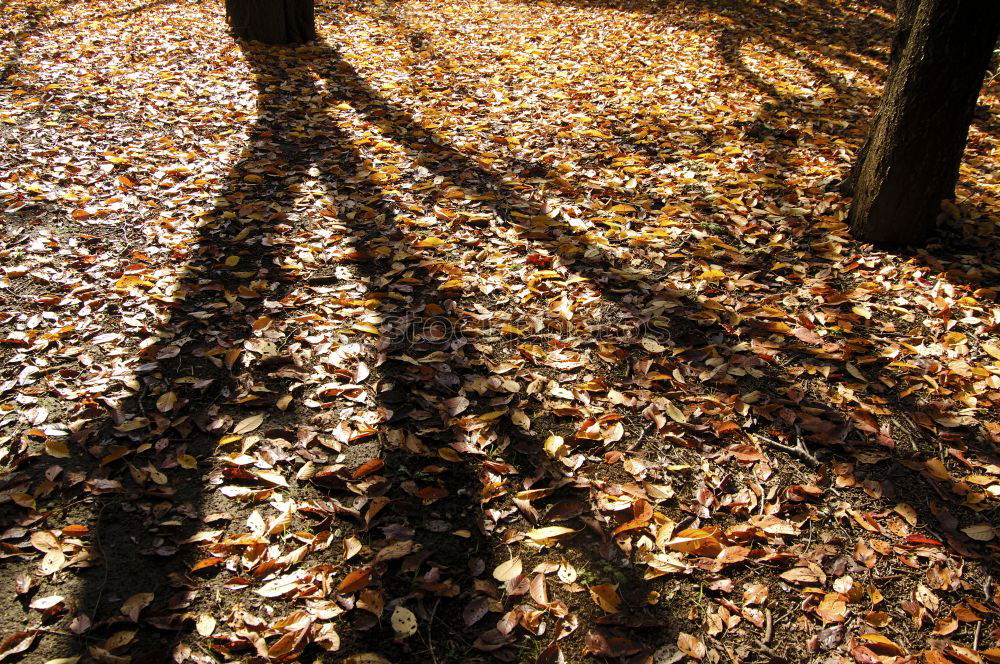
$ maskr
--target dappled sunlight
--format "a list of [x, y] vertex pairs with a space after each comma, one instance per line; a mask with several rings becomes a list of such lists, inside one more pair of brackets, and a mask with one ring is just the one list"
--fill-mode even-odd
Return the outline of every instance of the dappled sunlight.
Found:
[[892, 16], [885, 2], [791, 0], [318, 2], [316, 42], [287, 48], [232, 43], [217, 2], [152, 2], [106, 14], [97, 3], [33, 3], [45, 18], [3, 29], [24, 38], [0, 88], [0, 212], [0, 463], [0, 549], [8, 581], [0, 585], [0, 653], [101, 662], [342, 661], [346, 663], [743, 660], [956, 655], [996, 644], [995, 511], [999, 496], [1000, 309], [996, 308], [996, 91], [988, 89], [963, 170], [963, 195], [928, 250], [888, 253], [854, 242], [844, 225], [849, 201], [839, 192], [878, 96]]

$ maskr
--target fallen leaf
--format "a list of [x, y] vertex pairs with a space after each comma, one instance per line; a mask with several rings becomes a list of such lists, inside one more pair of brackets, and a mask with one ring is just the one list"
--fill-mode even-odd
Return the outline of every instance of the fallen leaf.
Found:
[[522, 572], [522, 563], [520, 557], [515, 557], [497, 566], [493, 571], [493, 575], [496, 580], [503, 582], [507, 582], [519, 576]]

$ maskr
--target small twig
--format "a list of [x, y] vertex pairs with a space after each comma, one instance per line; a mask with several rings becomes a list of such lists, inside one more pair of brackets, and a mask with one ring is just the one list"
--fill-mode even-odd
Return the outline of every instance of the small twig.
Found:
[[978, 650], [978, 646], [980, 637], [980, 633], [982, 624], [982, 621], [977, 622], [974, 634], [974, 638], [972, 647], [973, 651]]
[[754, 434], [757, 438], [773, 448], [787, 453], [798, 458], [812, 468], [818, 467], [821, 463], [801, 442], [794, 446], [787, 445], [774, 440], [760, 434]]
[[765, 608], [765, 624], [764, 633], [760, 643], [764, 646], [768, 645], [773, 635], [773, 625], [772, 614], [770, 609]]
[[40, 627], [32, 627], [27, 630], [32, 631], [75, 639], [98, 640], [103, 640], [98, 637], [85, 634], [78, 634]]
[[88, 501], [93, 498], [90, 496], [72, 501], [67, 504], [57, 508], [55, 508], [44, 514], [45, 518], [49, 518], [62, 513], [74, 506]]
[[630, 450], [634, 450], [640, 446], [643, 441], [655, 427], [654, 423], [651, 422], [645, 426], [636, 439], [628, 448]]
[[435, 655], [433, 644], [433, 621], [441, 598], [438, 596], [431, 611], [428, 621], [428, 649], [435, 664], [437, 664], [436, 653]]
[[71, 367], [78, 366], [78, 363], [74, 362], [62, 363], [64, 364], [53, 365], [41, 368], [40, 369], [37, 374], [39, 376], [45, 376], [60, 370]]
[[98, 590], [97, 597], [94, 608], [94, 618], [96, 621], [102, 597], [109, 577], [109, 562], [100, 538], [100, 523], [102, 514], [107, 504], [105, 501], [98, 512], [95, 522], [95, 531], [94, 529], [95, 542], [101, 555], [102, 562], [104, 569], [104, 576], [101, 584]]

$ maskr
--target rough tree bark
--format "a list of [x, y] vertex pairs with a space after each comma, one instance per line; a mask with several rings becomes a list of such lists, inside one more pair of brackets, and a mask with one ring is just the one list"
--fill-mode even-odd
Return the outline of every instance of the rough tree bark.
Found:
[[314, 0], [226, 0], [226, 9], [227, 19], [235, 36], [242, 39], [259, 41], [268, 44], [282, 44], [303, 43], [316, 38], [314, 14]]
[[958, 178], [959, 167], [975, 105], [1000, 29], [1000, 2], [996, 0], [899, 0], [899, 22], [891, 59], [891, 69], [876, 116], [852, 174], [854, 199], [850, 213], [851, 228], [857, 238], [874, 242], [919, 244], [932, 232], [941, 200], [953, 197]]
[[[895, 29], [891, 45], [890, 58], [887, 78], [891, 80], [894, 73], [898, 71], [898, 65], [912, 29], [913, 22], [920, 0], [897, 0]], [[882, 115], [881, 109], [878, 109], [871, 123], [868, 136], [856, 158], [850, 174], [841, 186], [841, 191], [846, 194], [852, 194], [856, 185], [859, 172], [859, 165], [864, 162], [870, 145], [870, 137], [876, 134]]]

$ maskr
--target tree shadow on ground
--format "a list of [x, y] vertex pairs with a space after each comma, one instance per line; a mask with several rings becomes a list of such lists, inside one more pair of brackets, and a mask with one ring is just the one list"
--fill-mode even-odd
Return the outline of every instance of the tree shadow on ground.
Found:
[[[179, 286], [160, 302], [162, 317], [133, 397], [83, 408], [111, 410], [110, 416], [73, 434], [90, 463], [72, 471], [93, 516], [78, 564], [88, 564], [79, 607], [94, 623], [88, 645], [102, 649], [106, 638], [133, 625], [120, 607], [134, 593], [153, 593], [135, 640], [136, 661], [168, 661], [172, 650], [191, 646], [170, 636], [239, 591], [238, 635], [210, 642], [219, 653], [239, 655], [276, 647], [278, 634], [261, 616], [264, 601], [252, 593], [271, 575], [302, 574], [267, 602], [282, 616], [307, 601], [333, 619], [347, 608], [330, 593], [349, 569], [373, 569], [371, 587], [406, 603], [430, 629], [422, 646], [388, 643], [391, 633], [370, 611], [354, 610], [340, 631], [345, 652], [378, 648], [396, 661], [442, 654], [472, 662], [478, 648], [517, 659], [514, 638], [497, 630], [480, 631], [495, 617], [462, 629], [462, 606], [491, 592], [481, 584], [521, 536], [509, 524], [517, 513], [537, 526], [554, 523], [535, 516], [567, 501], [586, 504], [586, 492], [615, 496], [645, 490], [613, 464], [587, 461], [583, 471], [599, 475], [581, 485], [542, 451], [541, 424], [527, 433], [510, 419], [517, 408], [542, 418], [549, 408], [542, 397], [524, 397], [502, 383], [520, 354], [565, 354], [558, 320], [515, 342], [468, 325], [475, 301], [462, 282], [466, 272], [428, 242], [426, 215], [452, 204], [451, 229], [514, 238], [519, 252], [536, 267], [559, 269], [573, 296], [588, 296], [614, 310], [616, 339], [579, 338], [570, 349], [587, 354], [604, 341], [596, 375], [644, 398], [621, 406], [629, 435], [595, 457], [641, 442], [652, 421], [643, 453], [653, 466], [678, 453], [725, 456], [727, 444], [710, 425], [663, 417], [667, 401], [694, 402], [710, 389], [723, 419], [736, 408], [753, 415], [749, 433], [762, 433], [790, 445], [801, 439], [819, 454], [849, 461], [858, 450], [877, 451], [889, 472], [876, 482], [886, 495], [908, 485], [929, 524], [954, 497], [905, 450], [892, 451], [884, 439], [897, 437], [925, 457], [940, 453], [924, 411], [934, 406], [870, 379], [889, 371], [890, 360], [877, 356], [875, 335], [894, 334], [891, 320], [854, 317], [856, 337], [838, 333], [819, 342], [804, 331], [795, 336], [754, 315], [761, 303], [725, 302], [736, 291], [799, 282], [828, 295], [831, 309], [860, 304], [871, 294], [827, 281], [828, 265], [815, 259], [804, 274], [771, 265], [816, 251], [808, 224], [794, 215], [781, 220], [785, 240], [750, 258], [702, 237], [680, 238], [671, 251], [692, 251], [749, 277], [738, 284], [675, 288], [670, 267], [633, 264], [624, 248], [596, 234], [575, 232], [556, 220], [522, 177], [555, 183], [557, 175], [546, 164], [523, 164], [521, 172], [496, 171], [454, 146], [374, 89], [330, 44], [318, 43], [300, 49], [242, 46], [259, 88], [258, 115], [243, 153], [189, 243], [177, 248]], [[629, 520], [627, 510], [597, 512], [596, 546], [565, 545], [584, 560], [623, 559], [607, 534]], [[871, 390], [885, 409], [876, 417], [838, 394], [827, 381], [852, 375], [859, 355], [868, 378], [851, 385], [854, 390]], [[406, 189], [378, 167], [387, 141], [434, 187]], [[588, 444], [578, 406], [542, 422], [580, 447]], [[668, 619], [640, 603], [648, 583], [630, 565], [622, 566], [636, 614], [661, 626]], [[263, 535], [287, 529], [277, 519], [293, 498], [295, 540], [285, 539], [275, 557]], [[338, 237], [340, 252], [321, 261], [302, 248], [314, 232]], [[683, 503], [667, 508], [676, 522], [696, 526], [710, 519], [702, 505]], [[332, 548], [350, 531], [366, 549], [345, 566]], [[987, 440], [950, 438], [947, 444], [987, 460], [995, 453]], [[679, 621], [670, 614], [670, 632], [635, 637], [640, 654], [670, 638]], [[650, 356], [637, 349], [644, 336], [670, 350]], [[938, 518], [959, 547], [972, 548], [950, 520]], [[275, 476], [308, 465], [286, 490]], [[532, 506], [515, 494], [534, 488], [547, 495]], [[308, 386], [305, 374], [320, 370], [328, 375], [323, 387]], [[292, 544], [323, 561], [294, 563]], [[307, 621], [295, 628], [322, 637], [322, 623]], [[910, 421], [903, 437], [893, 428], [897, 417]], [[653, 201], [636, 198], [642, 213], [654, 212]], [[553, 369], [541, 377], [558, 383], [566, 374]], [[322, 308], [333, 299], [351, 316]], [[545, 296], [558, 296], [557, 287], [537, 286]], [[213, 572], [234, 564], [233, 576]], [[322, 330], [328, 341], [308, 341]]]

